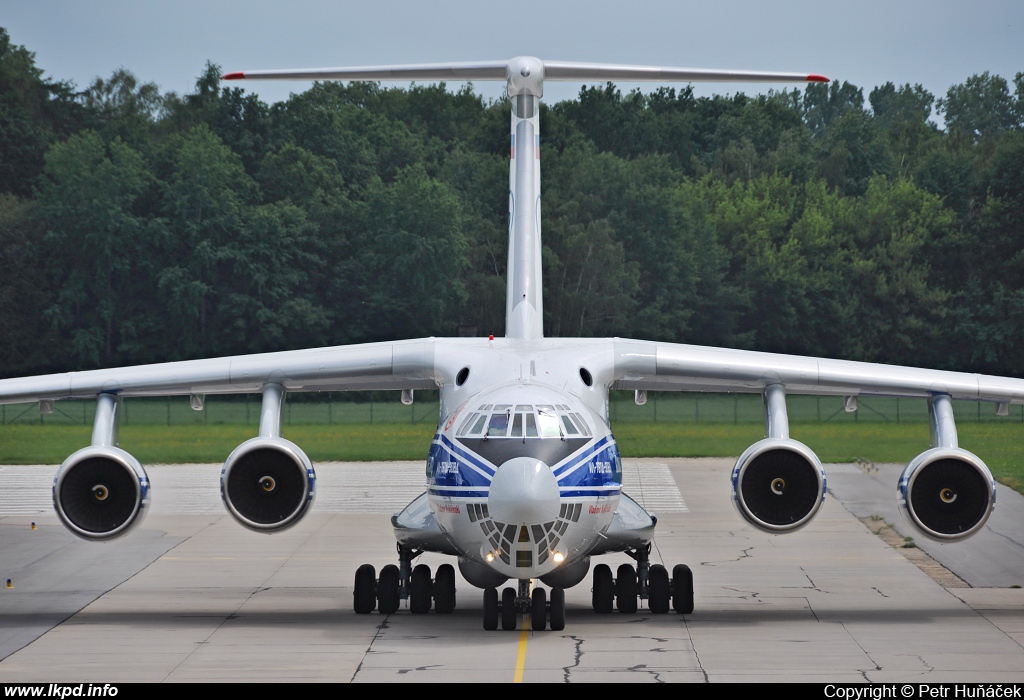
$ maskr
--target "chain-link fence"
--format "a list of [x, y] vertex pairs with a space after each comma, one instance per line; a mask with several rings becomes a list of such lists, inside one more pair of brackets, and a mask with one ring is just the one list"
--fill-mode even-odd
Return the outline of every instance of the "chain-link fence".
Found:
[[[432, 423], [438, 420], [438, 391], [416, 391], [413, 405], [402, 405], [397, 393], [374, 392], [370, 394], [335, 392], [288, 394], [283, 413], [284, 424], [363, 424]], [[636, 406], [633, 392], [615, 391], [610, 394], [609, 411], [611, 422], [722, 423], [763, 423], [762, 399], [759, 394], [731, 394], [650, 392], [646, 405]], [[203, 411], [191, 410], [189, 397], [133, 398], [123, 400], [122, 424], [192, 425], [197, 424], [259, 424], [260, 395], [239, 396], [207, 396]], [[794, 423], [923, 423], [927, 421], [927, 402], [923, 399], [859, 397], [857, 412], [846, 412], [843, 397], [793, 396], [786, 397], [790, 421]], [[39, 403], [0, 405], [0, 424], [92, 424], [96, 401], [59, 401], [54, 403], [52, 413], [41, 413]], [[953, 401], [957, 422], [1024, 422], [1024, 406], [1012, 406], [1009, 417], [995, 415], [995, 404], [983, 402]]]

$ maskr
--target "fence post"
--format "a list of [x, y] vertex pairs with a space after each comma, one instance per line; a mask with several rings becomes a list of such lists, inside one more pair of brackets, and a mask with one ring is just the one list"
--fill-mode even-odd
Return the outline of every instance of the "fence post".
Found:
[[333, 404], [332, 397], [330, 392], [328, 392], [328, 411], [329, 425], [333, 424]]
[[654, 423], [658, 422], [657, 412], [658, 402], [657, 396], [658, 396], [657, 392], [654, 392], [653, 401], [653, 413]]
[[896, 397], [896, 423], [900, 425], [900, 402], [899, 397]]
[[698, 425], [700, 422], [699, 405], [700, 395], [698, 392], [695, 396], [695, 421]]

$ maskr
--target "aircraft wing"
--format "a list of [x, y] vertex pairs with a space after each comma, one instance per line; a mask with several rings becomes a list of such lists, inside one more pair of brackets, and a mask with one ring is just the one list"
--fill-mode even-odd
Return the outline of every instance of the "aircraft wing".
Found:
[[881, 364], [669, 343], [616, 339], [614, 343], [614, 376], [611, 388], [660, 391], [761, 392], [769, 384], [782, 384], [788, 394], [835, 395], [850, 396], [865, 395], [919, 397], [947, 394], [952, 398], [988, 401], [1001, 404], [1024, 403], [1024, 379], [1012, 378]]
[[309, 349], [75, 372], [0, 380], [0, 404], [48, 400], [92, 398], [102, 393], [112, 393], [123, 397], [207, 394], [258, 393], [267, 382], [279, 384], [287, 391], [318, 391], [432, 389], [437, 388], [434, 363], [435, 338]]

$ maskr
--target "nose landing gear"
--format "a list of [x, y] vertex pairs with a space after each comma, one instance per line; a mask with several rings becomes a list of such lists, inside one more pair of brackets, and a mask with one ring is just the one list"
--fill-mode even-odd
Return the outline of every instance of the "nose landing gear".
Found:
[[500, 619], [502, 630], [511, 631], [516, 630], [519, 614], [529, 615], [531, 627], [534, 631], [543, 631], [549, 624], [552, 631], [562, 631], [565, 627], [565, 600], [564, 589], [552, 588], [550, 592], [550, 601], [546, 590], [538, 586], [531, 589], [531, 579], [519, 580], [519, 591], [509, 586], [503, 589], [499, 600], [497, 589], [489, 588], [484, 590], [483, 605], [484, 609], [483, 624], [485, 630], [496, 630]]

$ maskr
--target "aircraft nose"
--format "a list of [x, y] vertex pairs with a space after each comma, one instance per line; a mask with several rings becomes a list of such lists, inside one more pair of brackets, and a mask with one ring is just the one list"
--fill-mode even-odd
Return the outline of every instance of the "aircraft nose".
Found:
[[507, 461], [500, 466], [493, 477], [489, 491], [488, 506], [491, 517], [497, 522], [523, 524], [540, 524], [557, 519], [560, 506], [560, 494], [557, 480], [548, 466], [543, 461], [528, 457], [517, 457]]

